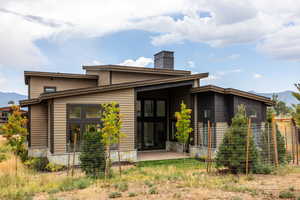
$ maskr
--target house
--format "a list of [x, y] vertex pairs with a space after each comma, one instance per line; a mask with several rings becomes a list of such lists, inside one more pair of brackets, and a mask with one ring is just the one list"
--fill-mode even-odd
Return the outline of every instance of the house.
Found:
[[[10, 107], [0, 107], [0, 125], [7, 123], [9, 115], [12, 113], [12, 108]], [[27, 115], [27, 111], [23, 110], [20, 110], [20, 112], [21, 112], [23, 116], [26, 116]]]
[[[239, 104], [245, 104], [250, 114], [255, 116], [255, 123], [264, 123], [266, 116], [266, 107], [272, 104], [271, 99], [234, 89], [226, 89], [213, 86], [200, 86], [200, 80], [208, 77], [208, 73], [191, 74], [190, 70], [174, 70], [174, 53], [169, 51], [162, 51], [154, 55], [154, 68], [134, 67], [113, 65], [83, 66], [86, 74], [76, 74], [41, 72], [25, 71], [25, 82], [28, 86], [28, 99], [21, 101], [19, 105], [29, 107], [29, 127], [30, 131], [29, 152], [30, 156], [47, 156], [50, 161], [58, 163], [65, 164], [68, 156], [73, 150], [73, 133], [79, 133], [79, 143], [82, 139], [82, 136], [86, 131], [100, 123], [99, 116], [100, 104], [114, 101], [119, 104], [123, 122], [122, 132], [128, 136], [121, 140], [120, 147], [122, 160], [137, 161], [138, 152], [157, 150], [178, 151], [180, 147], [175, 139], [175, 122], [174, 113], [180, 109], [180, 102], [184, 101], [193, 111], [192, 115], [193, 129], [190, 152], [199, 155], [205, 148], [202, 130], [209, 119], [217, 127], [227, 127]], [[112, 149], [112, 157], [116, 158], [116, 152]], [[222, 132], [215, 135], [223, 135]]]

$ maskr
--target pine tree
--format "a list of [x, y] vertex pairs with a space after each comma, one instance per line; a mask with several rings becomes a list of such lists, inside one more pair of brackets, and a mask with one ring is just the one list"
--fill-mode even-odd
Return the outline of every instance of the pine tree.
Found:
[[[217, 167], [225, 167], [229, 169], [233, 173], [245, 172], [246, 166], [246, 155], [247, 133], [247, 119], [246, 115], [245, 106], [241, 105], [238, 107], [238, 111], [232, 119], [232, 123], [230, 127], [225, 134], [222, 143], [219, 147], [216, 158], [216, 163]], [[250, 172], [254, 170], [258, 162], [258, 153], [252, 137], [250, 137], [249, 148], [249, 170]]]
[[95, 178], [104, 175], [105, 165], [105, 152], [104, 147], [101, 141], [102, 141], [101, 133], [99, 132], [93, 131], [95, 132], [88, 132], [84, 134], [83, 143], [81, 147], [80, 156], [79, 155], [80, 162], [80, 166], [87, 176], [93, 177]]

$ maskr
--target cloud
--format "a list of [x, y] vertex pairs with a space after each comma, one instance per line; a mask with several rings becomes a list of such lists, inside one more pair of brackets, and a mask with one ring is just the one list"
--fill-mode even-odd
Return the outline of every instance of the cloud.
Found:
[[240, 54], [232, 54], [228, 56], [228, 58], [234, 60], [240, 58]]
[[135, 60], [129, 59], [125, 60], [118, 65], [130, 66], [145, 67], [152, 63], [153, 63], [153, 59], [151, 58], [140, 57]]
[[194, 61], [188, 61], [187, 64], [187, 68], [195, 68], [195, 64]]
[[[241, 1], [231, 0], [155, 0], [151, 1], [143, 0], [116, 0], [104, 1], [92, 0], [87, 3], [83, 0], [72, 1], [68, 0], [55, 1], [41, 0], [23, 1], [11, 0], [0, 2], [0, 44], [3, 50], [0, 56], [1, 63], [5, 66], [13, 66], [17, 67], [45, 65], [48, 61], [46, 57], [36, 44], [39, 39], [47, 39], [55, 41], [60, 39], [98, 37], [117, 32], [129, 30], [142, 30], [151, 33], [151, 43], [156, 46], [168, 44], [181, 43], [188, 41], [207, 44], [213, 47], [220, 47], [237, 44], [256, 44], [258, 51], [276, 58], [290, 60], [300, 61], [300, 41], [299, 37], [300, 31], [300, 2], [296, 0], [281, 1], [277, 0], [245, 0]], [[237, 59], [238, 55], [232, 55], [231, 59]], [[180, 18], [172, 17], [179, 14]]]
[[260, 74], [257, 73], [253, 75], [253, 78], [258, 79], [262, 78], [263, 76]]
[[227, 70], [223, 71], [217, 71], [216, 74], [219, 74], [217, 75], [222, 76], [234, 73], [238, 73], [242, 72], [242, 70], [238, 68], [238, 69]]

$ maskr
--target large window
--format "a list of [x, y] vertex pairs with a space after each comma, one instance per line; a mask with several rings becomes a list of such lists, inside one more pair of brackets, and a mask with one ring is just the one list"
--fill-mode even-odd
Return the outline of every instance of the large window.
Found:
[[84, 133], [97, 130], [101, 127], [100, 119], [101, 115], [101, 109], [100, 105], [94, 104], [68, 104], [67, 109], [67, 121], [68, 125], [67, 136], [67, 151], [71, 153], [74, 149], [74, 143], [75, 135], [76, 133], [77, 141], [75, 147], [75, 151], [80, 151], [80, 147], [83, 140]]

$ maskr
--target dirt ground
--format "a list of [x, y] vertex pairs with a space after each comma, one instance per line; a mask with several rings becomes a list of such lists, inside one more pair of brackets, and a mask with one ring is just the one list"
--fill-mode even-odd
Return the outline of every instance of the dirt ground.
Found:
[[[289, 191], [294, 194], [296, 200], [300, 195], [300, 170], [299, 173], [290, 173], [282, 172], [285, 174], [266, 175], [234, 176], [224, 175], [223, 177], [212, 175], [201, 174], [200, 176], [208, 176], [204, 179], [214, 179], [212, 183], [202, 185], [201, 182], [193, 184], [183, 181], [160, 181], [154, 182], [157, 194], [150, 194], [150, 187], [143, 182], [137, 180], [133, 182], [128, 182], [128, 191], [120, 192], [122, 196], [116, 199], [130, 199], [135, 200], [156, 199], [164, 199], [168, 200], [175, 199], [189, 200], [210, 199], [246, 200], [261, 199], [279, 199], [279, 193], [283, 191]], [[95, 183], [94, 185], [86, 189], [67, 192], [63, 192], [52, 195], [44, 194], [36, 195], [34, 199], [37, 200], [57, 199], [72, 200], [90, 200], [109, 199], [110, 194], [117, 191], [113, 185], [114, 183], [109, 184], [101, 183]], [[224, 182], [224, 185], [217, 183], [215, 185], [211, 184], [215, 181]], [[134, 193], [136, 196], [132, 197], [128, 197], [130, 193]]]

